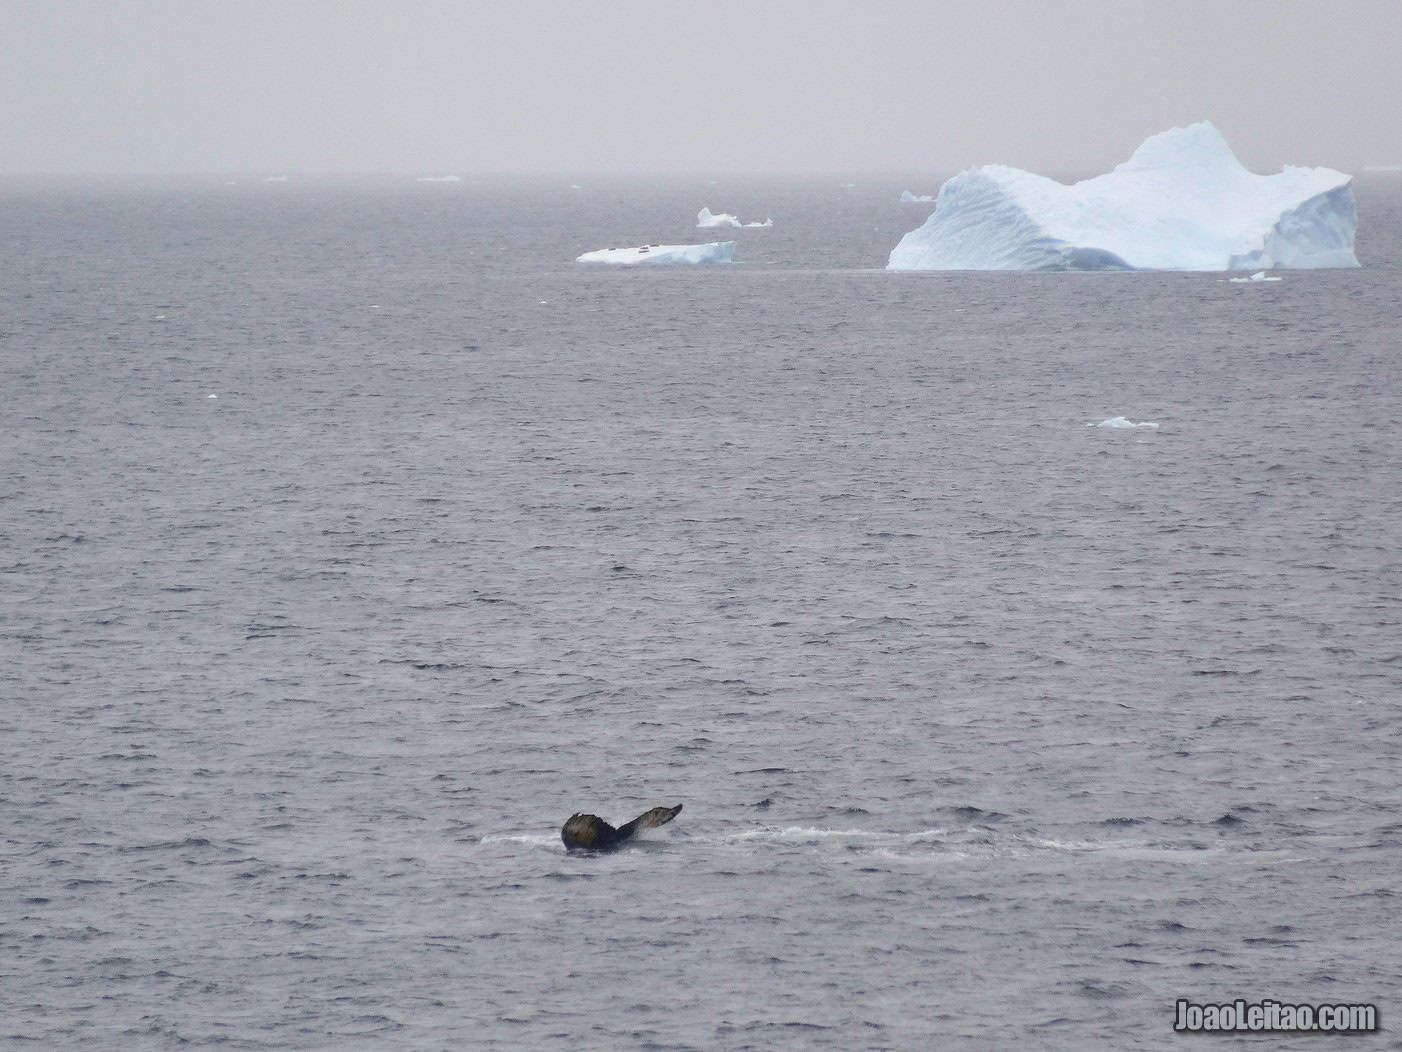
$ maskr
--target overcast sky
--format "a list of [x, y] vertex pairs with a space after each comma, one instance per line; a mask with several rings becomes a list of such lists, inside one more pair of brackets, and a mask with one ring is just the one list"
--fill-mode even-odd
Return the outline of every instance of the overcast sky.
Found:
[[432, 174], [502, 171], [856, 171], [945, 172], [992, 161], [1049, 173], [1102, 171], [1125, 159], [1146, 135], [1200, 119], [1213, 120], [1248, 167], [1266, 172], [1288, 163], [1342, 168], [1402, 164], [1402, 0], [707, 0], [562, 0], [0, 0], [0, 172], [256, 172], [385, 171]]

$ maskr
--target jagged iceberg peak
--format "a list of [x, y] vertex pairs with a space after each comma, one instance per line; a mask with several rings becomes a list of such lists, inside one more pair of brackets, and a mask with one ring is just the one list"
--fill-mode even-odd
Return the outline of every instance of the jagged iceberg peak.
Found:
[[1117, 166], [1114, 171], [1121, 172], [1198, 167], [1246, 172], [1221, 133], [1210, 121], [1202, 121], [1180, 128], [1175, 128], [1149, 137], [1134, 151], [1129, 160]]
[[1001, 164], [969, 170], [945, 182], [937, 197], [935, 211], [921, 228], [907, 233], [890, 255], [889, 270], [1147, 269], [1208, 271], [1359, 266], [1353, 250], [1357, 213], [1348, 175], [1330, 169], [1290, 167], [1271, 175], [1255, 175], [1242, 166], [1218, 130], [1206, 121], [1151, 136], [1114, 171], [1070, 185]]

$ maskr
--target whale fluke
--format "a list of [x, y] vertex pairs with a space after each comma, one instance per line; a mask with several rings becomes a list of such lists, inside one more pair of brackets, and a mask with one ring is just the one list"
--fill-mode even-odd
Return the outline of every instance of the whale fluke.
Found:
[[617, 829], [596, 815], [576, 813], [565, 822], [561, 832], [562, 840], [568, 849], [609, 850], [632, 838], [639, 830], [659, 826], [671, 821], [683, 808], [680, 804], [674, 807], [656, 806]]

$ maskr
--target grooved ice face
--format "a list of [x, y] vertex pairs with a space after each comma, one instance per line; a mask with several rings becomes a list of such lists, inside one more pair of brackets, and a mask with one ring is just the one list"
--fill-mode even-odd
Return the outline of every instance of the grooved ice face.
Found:
[[906, 234], [889, 256], [888, 270], [1079, 270], [1134, 269], [1197, 271], [1342, 268], [1359, 266], [1353, 251], [1357, 215], [1349, 176], [1331, 169], [1290, 167], [1270, 176], [1247, 172], [1214, 126], [1202, 122], [1149, 137], [1129, 159], [1109, 173], [1069, 185], [1008, 166], [989, 165], [961, 173], [942, 186], [934, 212], [923, 226]]

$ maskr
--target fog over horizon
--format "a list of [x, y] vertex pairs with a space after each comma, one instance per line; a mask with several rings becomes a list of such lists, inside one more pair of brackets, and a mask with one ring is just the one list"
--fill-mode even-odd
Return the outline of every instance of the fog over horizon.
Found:
[[948, 172], [995, 161], [1046, 173], [1093, 173], [1114, 167], [1148, 135], [1203, 119], [1213, 121], [1248, 169], [1273, 172], [1285, 164], [1329, 166], [1350, 172], [1402, 164], [1402, 5], [1393, 0], [1168, 2], [1153, 0], [804, 2], [543, 2], [510, 7], [467, 0], [308, 0], [304, 2], [153, 0], [137, 5], [99, 0], [0, 0], [5, 60], [0, 66], [0, 174], [63, 173], [645, 173]]

